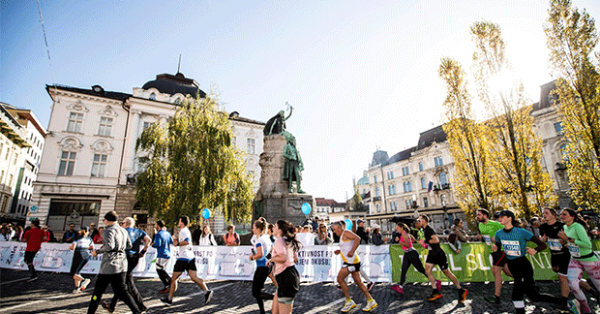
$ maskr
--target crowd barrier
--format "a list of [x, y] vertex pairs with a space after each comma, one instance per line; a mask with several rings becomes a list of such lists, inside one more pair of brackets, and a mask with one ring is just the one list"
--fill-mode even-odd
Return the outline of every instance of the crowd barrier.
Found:
[[[194, 246], [194, 251], [198, 273], [202, 279], [252, 280], [256, 265], [255, 261], [249, 261], [252, 246], [229, 247], [225, 246]], [[441, 245], [448, 257], [449, 268], [461, 282], [478, 282], [493, 281], [491, 267], [490, 248], [482, 243], [464, 243], [459, 254], [451, 251], [447, 244]], [[403, 251], [400, 245], [360, 245], [357, 251], [363, 264], [363, 268], [374, 282], [398, 282], [400, 278]], [[325, 282], [335, 280], [342, 263], [341, 258], [333, 253], [339, 246], [332, 245], [328, 246], [305, 246], [299, 253], [299, 260], [296, 265], [302, 281]], [[69, 273], [73, 257], [73, 251], [69, 250], [69, 244], [43, 243], [41, 249], [35, 257], [34, 264], [38, 271]], [[28, 270], [23, 261], [26, 244], [17, 242], [0, 242], [0, 268]], [[557, 278], [551, 267], [549, 250], [544, 250], [533, 256], [527, 255], [534, 268], [534, 279], [539, 280], [553, 280]], [[134, 277], [157, 277], [155, 265], [156, 251], [151, 246], [134, 271]], [[101, 255], [91, 259], [82, 270], [82, 274], [97, 274], [100, 267]], [[427, 278], [410, 267], [407, 276], [407, 282], [427, 282]], [[427, 253], [425, 248], [416, 248], [424, 264]], [[436, 266], [434, 273], [436, 278], [449, 281]], [[171, 271], [175, 262], [174, 256], [167, 266], [167, 270]], [[600, 251], [600, 241], [593, 241], [595, 251]], [[179, 248], [173, 247], [173, 254]]]

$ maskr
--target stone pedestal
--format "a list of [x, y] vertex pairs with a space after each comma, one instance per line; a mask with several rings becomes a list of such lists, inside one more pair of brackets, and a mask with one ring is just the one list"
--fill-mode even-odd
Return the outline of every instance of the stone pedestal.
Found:
[[315, 205], [314, 199], [311, 195], [303, 194], [289, 193], [288, 186], [288, 182], [283, 180], [282, 177], [285, 160], [282, 154], [286, 143], [286, 138], [282, 135], [269, 135], [264, 138], [263, 152], [260, 156], [259, 164], [261, 167], [260, 187], [254, 199], [253, 214], [253, 221], [260, 217], [265, 217], [269, 223], [274, 223], [278, 220], [282, 219], [290, 221], [295, 225], [302, 224], [308, 217], [301, 212], [301, 205], [306, 202], [314, 209]]

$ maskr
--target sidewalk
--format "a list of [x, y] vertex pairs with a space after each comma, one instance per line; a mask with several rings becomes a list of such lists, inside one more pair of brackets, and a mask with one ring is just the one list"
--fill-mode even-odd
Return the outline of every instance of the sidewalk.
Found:
[[[84, 293], [72, 294], [73, 282], [68, 274], [40, 273], [37, 281], [28, 283], [28, 272], [2, 269], [0, 280], [0, 313], [86, 313], [95, 283], [95, 277]], [[509, 284], [503, 286], [502, 303], [498, 308], [484, 301], [485, 292], [492, 291], [494, 285], [481, 283], [463, 284], [469, 291], [465, 304], [458, 304], [456, 288], [444, 284], [442, 291], [444, 298], [430, 303], [425, 299], [431, 292], [431, 286], [419, 283], [406, 285], [403, 297], [392, 291], [389, 283], [379, 283], [370, 291], [380, 306], [372, 313], [491, 313], [513, 313], [513, 308], [510, 296], [513, 287]], [[209, 305], [203, 305], [204, 297], [201, 290], [190, 280], [185, 280], [180, 283], [172, 305], [166, 306], [159, 299], [161, 295], [156, 291], [162, 286], [158, 279], [141, 279], [136, 281], [137, 288], [143, 296], [146, 306], [150, 308], [150, 313], [246, 313], [259, 314], [255, 299], [251, 295], [251, 281], [208, 281], [208, 287], [215, 291], [213, 299]], [[321, 313], [339, 313], [344, 301], [343, 293], [335, 288], [332, 283], [302, 283], [298, 296], [294, 304], [294, 313], [316, 314]], [[528, 313], [560, 313], [547, 304], [526, 301]], [[351, 294], [358, 306], [349, 313], [363, 313], [361, 309], [366, 303], [363, 295], [356, 286], [350, 285]], [[538, 283], [542, 292], [559, 295], [559, 282], [545, 281]], [[130, 313], [128, 308], [120, 301], [114, 313]], [[112, 296], [112, 291], [109, 287], [102, 298], [108, 302]], [[597, 301], [587, 297], [596, 312], [600, 312]], [[274, 292], [273, 284], [267, 284], [266, 291]], [[270, 309], [272, 301], [265, 301], [265, 309]], [[100, 307], [96, 313], [108, 313]]]

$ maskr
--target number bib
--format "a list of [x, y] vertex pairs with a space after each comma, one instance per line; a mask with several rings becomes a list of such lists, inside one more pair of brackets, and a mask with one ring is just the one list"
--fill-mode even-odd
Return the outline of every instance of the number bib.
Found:
[[547, 241], [548, 247], [549, 245], [550, 250], [554, 251], [558, 251], [562, 250], [563, 246], [560, 242], [560, 240], [558, 239], [550, 239], [550, 237]]
[[577, 258], [581, 257], [580, 250], [579, 246], [573, 243], [568, 243], [567, 245], [570, 253], [572, 257], [576, 257]]
[[491, 239], [490, 235], [482, 235], [484, 241], [487, 245], [492, 246], [493, 244], [491, 240]]
[[506, 255], [518, 257], [522, 255], [521, 252], [520, 242], [519, 241], [501, 240], [501, 243], [504, 251]]

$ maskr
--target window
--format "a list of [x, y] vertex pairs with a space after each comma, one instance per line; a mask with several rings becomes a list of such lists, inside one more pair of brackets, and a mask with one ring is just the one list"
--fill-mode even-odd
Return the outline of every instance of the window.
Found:
[[76, 156], [76, 152], [71, 152], [63, 151], [61, 155], [61, 158], [59, 168], [58, 175], [62, 175], [69, 176], [73, 175], [74, 164], [75, 162]]
[[98, 135], [103, 136], [111, 136], [111, 132], [112, 128], [113, 120], [112, 118], [105, 117], [101, 117], [100, 123], [99, 126]]
[[396, 194], [395, 185], [390, 185], [392, 186], [388, 186], [389, 193], [387, 194], [391, 195], [395, 195]]
[[447, 195], [444, 195], [444, 194], [440, 196], [442, 206], [444, 206], [444, 208], [447, 204]]
[[374, 178], [374, 183], [377, 183], [377, 175], [375, 175]]
[[143, 130], [144, 130], [151, 126], [152, 124], [152, 122], [144, 122], [143, 125]]
[[179, 98], [178, 98], [173, 102], [178, 105], [181, 103], [181, 99]]
[[409, 175], [409, 167], [407, 166], [402, 168], [402, 172], [403, 176]]
[[4, 144], [1, 142], [0, 143], [0, 155], [3, 149]]
[[107, 162], [107, 155], [101, 154], [94, 154], [94, 160], [93, 160], [91, 176], [94, 177], [104, 177], [105, 175], [106, 168]]
[[443, 161], [441, 156], [437, 157], [435, 157], [434, 160], [435, 167], [441, 166], [443, 165]]
[[412, 201], [409, 199], [407, 200], [405, 200], [406, 209], [411, 209], [412, 207], [412, 203], [411, 205]]
[[564, 133], [564, 129], [562, 123], [563, 122], [556, 122], [558, 123], [554, 123], [554, 127], [557, 135], [563, 135]]
[[419, 171], [423, 171], [423, 163], [421, 162], [418, 163]]
[[404, 182], [403, 185], [404, 190], [405, 194], [407, 192], [411, 192], [412, 190], [412, 186], [410, 181], [406, 182]]
[[427, 185], [426, 180], [423, 176], [421, 179], [421, 189], [427, 189]]
[[380, 212], [381, 210], [380, 204], [377, 204], [376, 206], [377, 212]]
[[11, 186], [12, 184], [13, 178], [13, 174], [11, 174], [9, 175], [8, 186]]
[[391, 171], [387, 173], [387, 176], [388, 180], [393, 179], [394, 177], [393, 171]]
[[443, 185], [448, 183], [447, 178], [445, 172], [441, 172], [439, 176], [440, 184]]
[[70, 113], [67, 130], [68, 132], [81, 133], [82, 126], [83, 120], [83, 114], [79, 113]]
[[427, 197], [423, 197], [423, 207], [427, 208], [428, 206], [428, 201]]
[[6, 160], [8, 160], [10, 155], [10, 147], [8, 147], [6, 152], [5, 159]]
[[156, 94], [155, 93], [151, 93], [149, 97], [150, 100], [156, 100]]
[[397, 203], [398, 202], [390, 202], [390, 210], [392, 211], [396, 211], [398, 210]]
[[377, 197], [381, 196], [379, 194], [379, 189], [377, 186], [376, 191], [376, 197]]
[[247, 139], [247, 152], [250, 154], [255, 154], [255, 139], [249, 139], [251, 138]]

